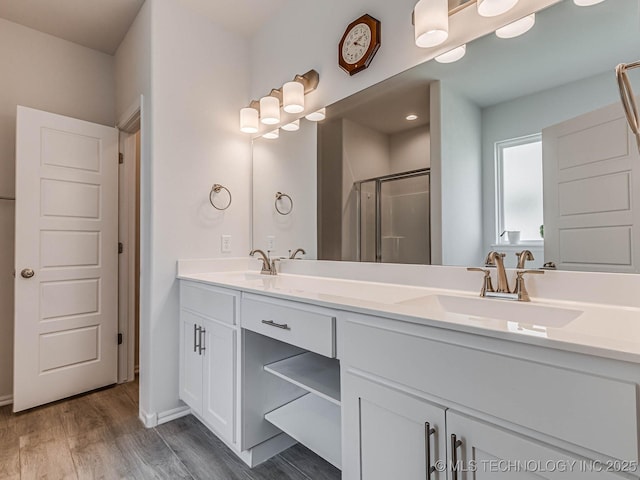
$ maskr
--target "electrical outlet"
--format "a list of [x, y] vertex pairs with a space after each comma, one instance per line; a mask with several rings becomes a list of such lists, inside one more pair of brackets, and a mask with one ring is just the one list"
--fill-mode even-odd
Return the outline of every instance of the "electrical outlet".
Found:
[[221, 238], [221, 252], [224, 253], [230, 253], [232, 249], [232, 239], [231, 235], [222, 235]]
[[275, 249], [275, 241], [276, 237], [273, 235], [268, 235], [267, 238], [267, 250], [274, 251]]

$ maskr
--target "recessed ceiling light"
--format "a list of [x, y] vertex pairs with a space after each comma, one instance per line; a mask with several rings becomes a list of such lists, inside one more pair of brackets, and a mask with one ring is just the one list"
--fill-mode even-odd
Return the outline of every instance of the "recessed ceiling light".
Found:
[[511, 23], [501, 28], [497, 29], [495, 33], [499, 38], [506, 39], [514, 38], [518, 36], [522, 35], [531, 29], [535, 24], [535, 13], [521, 19]]
[[417, 120], [418, 118], [418, 116], [414, 114], [411, 114], [406, 116], [406, 120], [411, 121]]
[[457, 61], [461, 59], [465, 56], [466, 52], [466, 44], [464, 44], [440, 55], [435, 57], [435, 60], [440, 63], [452, 63]]

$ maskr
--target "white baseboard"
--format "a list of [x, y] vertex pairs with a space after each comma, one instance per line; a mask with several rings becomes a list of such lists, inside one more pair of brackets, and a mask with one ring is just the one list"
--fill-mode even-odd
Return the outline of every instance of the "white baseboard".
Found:
[[188, 415], [192, 412], [189, 406], [182, 406], [177, 408], [157, 413], [148, 413], [141, 409], [139, 412], [139, 418], [146, 428], [153, 428], [157, 426]]
[[153, 428], [157, 426], [158, 424], [158, 417], [156, 413], [150, 414], [141, 409], [139, 411], [139, 418], [146, 428]]
[[4, 396], [0, 396], [0, 406], [3, 406], [8, 405], [13, 403], [13, 395], [6, 395]]
[[189, 415], [191, 412], [191, 408], [185, 405], [180, 407], [163, 412], [157, 413], [157, 426], [185, 416]]

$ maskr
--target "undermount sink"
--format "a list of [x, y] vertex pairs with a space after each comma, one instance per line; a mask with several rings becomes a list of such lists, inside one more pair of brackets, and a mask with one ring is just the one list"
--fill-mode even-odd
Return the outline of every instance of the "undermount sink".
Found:
[[[447, 313], [501, 320], [520, 324], [533, 325], [544, 327], [561, 328], [577, 318], [583, 313], [581, 310], [519, 302], [485, 298], [476, 298], [446, 295], [433, 295], [421, 298], [425, 305]], [[405, 304], [413, 303], [418, 305], [417, 301], [403, 302]]]

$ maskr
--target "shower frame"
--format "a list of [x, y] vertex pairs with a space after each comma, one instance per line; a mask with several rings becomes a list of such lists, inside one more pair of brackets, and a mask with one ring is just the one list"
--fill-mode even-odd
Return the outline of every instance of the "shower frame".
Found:
[[[357, 233], [356, 237], [357, 255], [358, 261], [362, 262], [362, 248], [361, 244], [362, 232], [362, 209], [361, 188], [363, 183], [375, 182], [375, 263], [382, 263], [382, 187], [383, 183], [422, 176], [429, 176], [429, 193], [430, 191], [430, 168], [423, 168], [405, 172], [370, 178], [354, 182], [354, 188], [357, 194], [357, 200], [356, 204], [357, 210]], [[429, 232], [431, 232], [431, 215], [429, 215]]]

